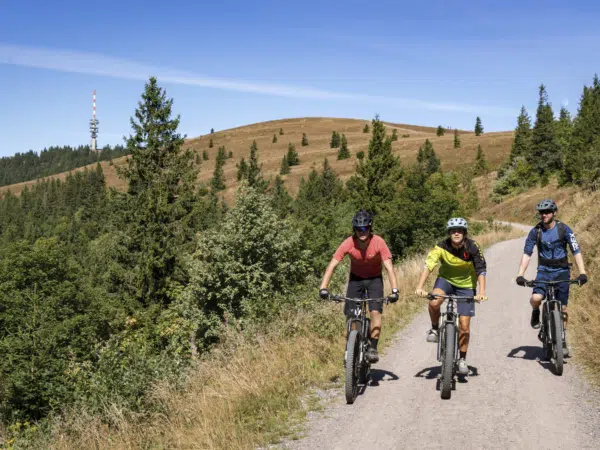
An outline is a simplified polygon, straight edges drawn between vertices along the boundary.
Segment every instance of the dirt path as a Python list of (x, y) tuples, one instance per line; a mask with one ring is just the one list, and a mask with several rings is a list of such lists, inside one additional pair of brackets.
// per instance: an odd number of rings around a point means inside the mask
[[(436, 345), (425, 342), (425, 334), (430, 325), (428, 314), (425, 310), (400, 334), (373, 368), (377, 385), (368, 387), (353, 405), (346, 405), (341, 388), (324, 412), (312, 415), (306, 430), (307, 437), (299, 441), (286, 443), (283, 448), (306, 449), (336, 449), (359, 448), (388, 449), (438, 448), (477, 449), (501, 448), (538, 449), (600, 449), (600, 398), (584, 381), (571, 359), (566, 359), (563, 377), (554, 376), (550, 364), (542, 361), (541, 343), (537, 340), (537, 331), (530, 327), (529, 288), (518, 287), (514, 281), (524, 242), (522, 238), (496, 244), (485, 252), (488, 265), (488, 302), (476, 305), (476, 315), (472, 321), (472, 337), (467, 357), (470, 373), (463, 383), (457, 383), (450, 400), (442, 400), (436, 386), (440, 366), (436, 359)], [(529, 279), (535, 276), (536, 259), (535, 255), (525, 276)]]

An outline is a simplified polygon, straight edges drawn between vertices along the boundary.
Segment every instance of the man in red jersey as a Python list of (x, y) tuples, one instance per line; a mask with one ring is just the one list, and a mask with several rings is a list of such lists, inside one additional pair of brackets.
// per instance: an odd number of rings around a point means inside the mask
[[(392, 255), (385, 242), (381, 237), (372, 233), (372, 216), (361, 209), (352, 219), (353, 235), (344, 240), (335, 253), (325, 272), (320, 288), (320, 296), (324, 299), (330, 298), (327, 287), (335, 268), (347, 253), (351, 257), (350, 276), (346, 296), (352, 298), (363, 298), (365, 293), (368, 298), (380, 298), (384, 296), (382, 273), (382, 264), (385, 266), (392, 289), (392, 295), (388, 297), (390, 302), (395, 302), (399, 298), (396, 278), (392, 261)], [(381, 327), (381, 315), (383, 307), (382, 302), (369, 302), (369, 308), (371, 321), (370, 338), (370, 347), (365, 357), (372, 363), (378, 362), (379, 358), (377, 348)], [(345, 315), (348, 316), (354, 303), (346, 301), (344, 311)]]

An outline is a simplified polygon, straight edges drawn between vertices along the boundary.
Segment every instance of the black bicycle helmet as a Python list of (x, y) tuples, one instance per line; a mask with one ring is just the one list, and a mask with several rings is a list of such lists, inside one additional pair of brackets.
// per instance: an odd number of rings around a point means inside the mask
[(352, 227), (354, 228), (359, 227), (372, 226), (372, 216), (367, 212), (363, 210), (359, 210), (354, 216), (352, 220)]
[(555, 202), (551, 199), (544, 199), (537, 204), (536, 209), (538, 211), (546, 211), (550, 210), (555, 212), (558, 208)]

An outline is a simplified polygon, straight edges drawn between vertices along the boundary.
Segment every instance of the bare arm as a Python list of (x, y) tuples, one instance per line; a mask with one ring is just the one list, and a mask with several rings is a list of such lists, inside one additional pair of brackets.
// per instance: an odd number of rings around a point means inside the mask
[(424, 284), (428, 277), (430, 273), (429, 268), (425, 267), (420, 276), (415, 292), (418, 295), (423, 295), (423, 288)]
[(574, 256), (575, 261), (578, 267), (580, 275), (581, 274), (585, 274), (585, 268), (583, 258), (581, 252)]
[(319, 289), (326, 289), (330, 281), (334, 271), (339, 262), (336, 258), (332, 258), (326, 269)]
[(387, 272), (388, 276), (392, 289), (397, 289), (397, 281), (393, 264), (391, 259), (387, 259), (383, 261), (384, 266)]
[(524, 276), (525, 273), (529, 264), (531, 258), (532, 257), (524, 253), (521, 260), (519, 270), (518, 276)]
[(485, 297), (486, 295), (486, 276), (482, 274), (481, 273), (478, 277), (479, 289), (479, 295)]

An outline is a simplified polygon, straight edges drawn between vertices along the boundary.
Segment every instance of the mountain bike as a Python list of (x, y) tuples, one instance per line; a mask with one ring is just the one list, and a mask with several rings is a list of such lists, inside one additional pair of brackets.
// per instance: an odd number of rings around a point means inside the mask
[(370, 376), (370, 368), (371, 364), (366, 358), (366, 353), (369, 347), (370, 325), (370, 319), (367, 315), (367, 303), (370, 301), (383, 302), (388, 303), (388, 297), (376, 298), (350, 298), (339, 295), (330, 295), (330, 300), (338, 302), (345, 301), (351, 301), (356, 303), (355, 307), (351, 308), (351, 314), (348, 318), (346, 324), (346, 346), (344, 359), (345, 367), (345, 397), (348, 404), (354, 403), (360, 387), (366, 386)]
[(427, 297), (430, 301), (440, 297), (448, 300), (447, 304), (446, 311), (440, 315), (439, 328), (439, 335), (437, 349), (437, 360), (441, 362), (440, 393), (442, 399), (451, 399), (452, 386), (456, 375), (456, 367), (459, 355), (458, 334), (458, 312), (455, 311), (455, 303), (468, 303), (476, 301), (473, 296), (442, 295), (429, 293)]
[(563, 353), (564, 331), (564, 327), (561, 302), (556, 299), (555, 292), (556, 287), (559, 283), (580, 284), (579, 280), (574, 279), (570, 280), (545, 281), (537, 280), (525, 280), (525, 287), (533, 287), (537, 285), (548, 285), (546, 298), (542, 305), (542, 318), (538, 337), (542, 343), (547, 361), (554, 361), (555, 374), (561, 376), (563, 372), (563, 361), (564, 357)]

